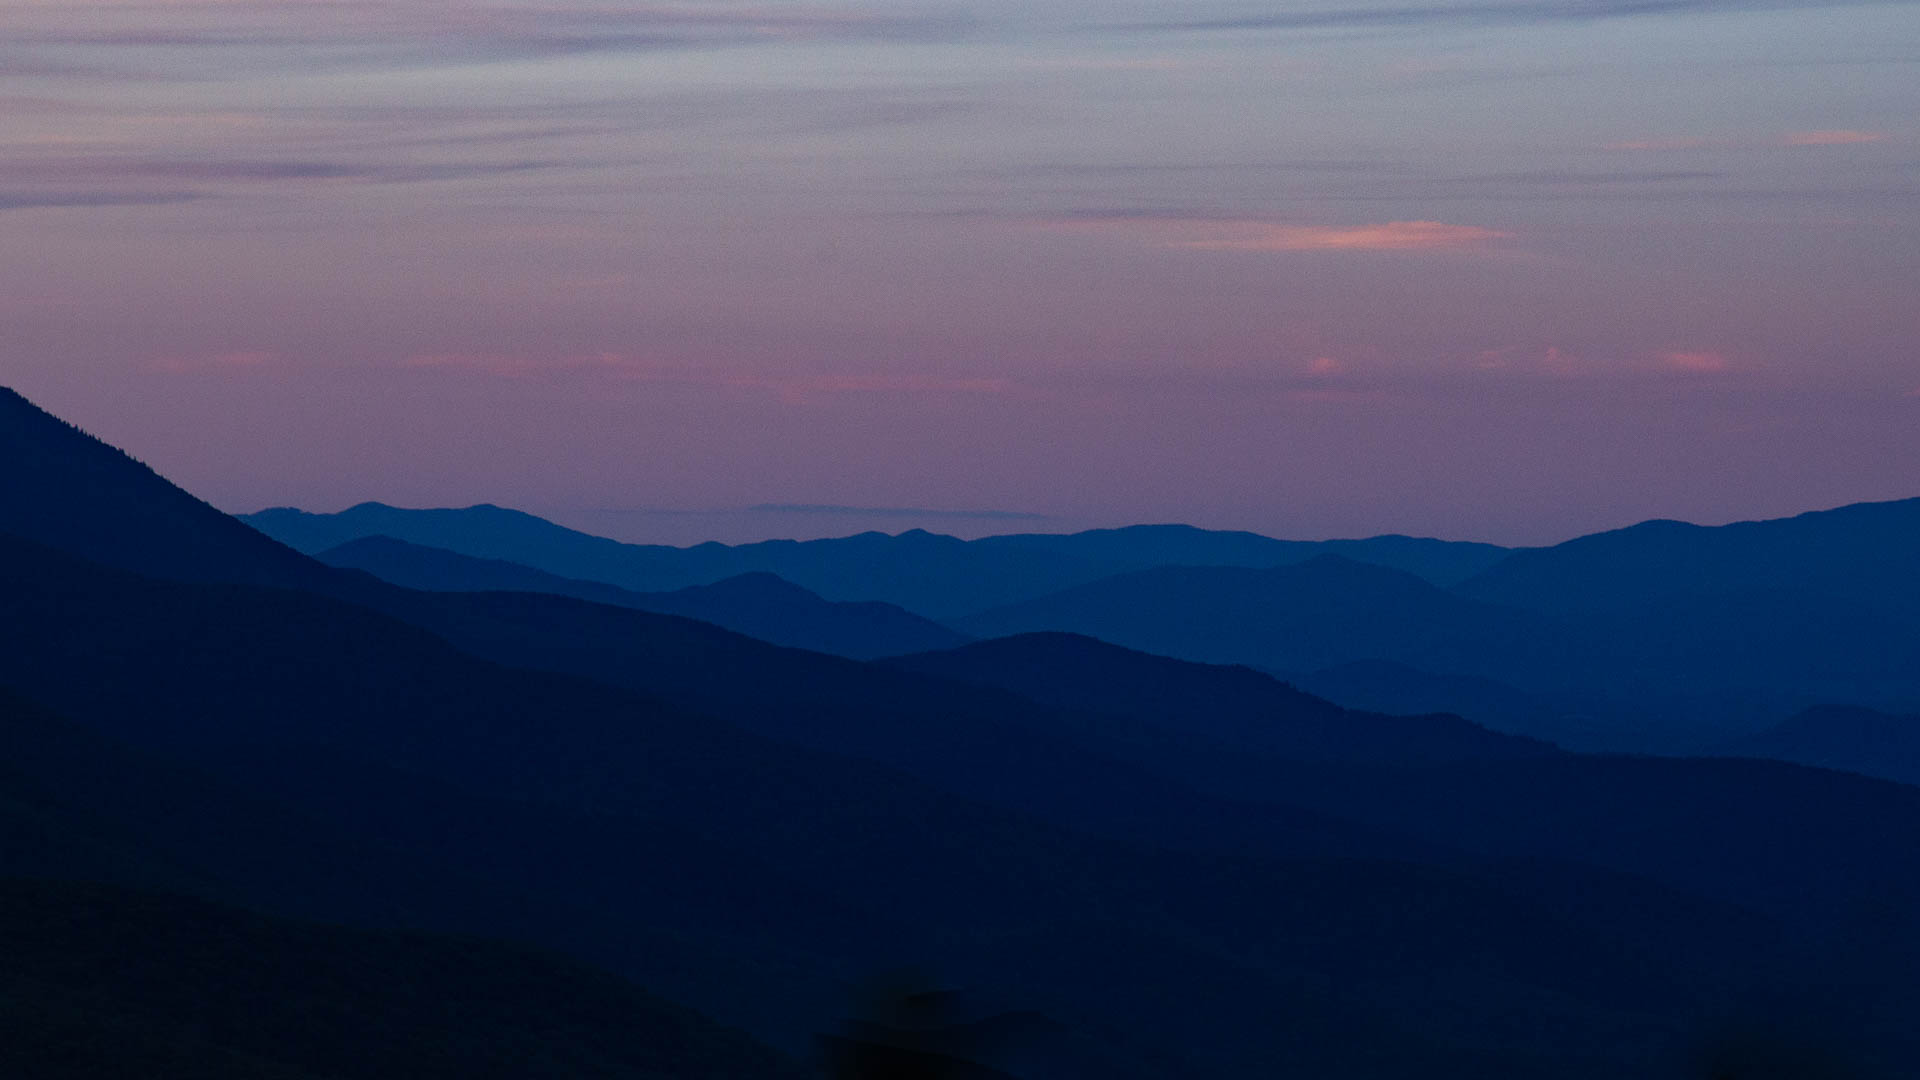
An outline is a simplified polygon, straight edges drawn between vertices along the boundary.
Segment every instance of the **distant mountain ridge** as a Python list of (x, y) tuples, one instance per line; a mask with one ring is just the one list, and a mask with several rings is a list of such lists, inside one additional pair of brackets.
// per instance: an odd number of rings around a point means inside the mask
[(665, 593), (638, 593), (605, 583), (565, 578), (504, 560), (482, 559), (382, 536), (354, 540), (319, 553), (317, 559), (332, 566), (365, 571), (394, 584), (429, 591), (506, 591), (547, 593), (705, 621), (771, 643), (862, 659), (956, 646), (967, 640), (966, 636), (893, 605), (876, 602), (831, 602), (762, 570)]
[(1064, 535), (1016, 534), (967, 541), (914, 529), (896, 536), (876, 532), (829, 540), (773, 540), (738, 546), (709, 543), (688, 548), (627, 544), (571, 530), (525, 513), (489, 505), (457, 509), (410, 510), (368, 502), (335, 514), (312, 514), (284, 507), (241, 516), (241, 520), (305, 553), (316, 554), (376, 534), (474, 557), (509, 561), (568, 578), (610, 583), (638, 592), (658, 592), (711, 583), (748, 572), (769, 572), (833, 601), (885, 601), (938, 620), (1036, 596), (1118, 573), (1168, 564), (1272, 566), (1300, 562), (1329, 552), (1443, 581), (1457, 580), (1493, 564), (1507, 548), (1396, 536), (1317, 542), (1285, 541), (1243, 532), (1217, 532), (1180, 525), (1148, 525)]
[(1627, 608), (1673, 595), (1766, 591), (1791, 591), (1920, 613), (1920, 567), (1911, 555), (1920, 548), (1920, 497), (1902, 500), (1856, 504), (1779, 519), (1707, 527), (1661, 519), (1574, 539), (1555, 546), (1517, 551), (1459, 585), (1460, 593), (1487, 601), (1542, 610), (1579, 611)]
[(1718, 746), (1716, 752), (1724, 755), (1769, 758), (1920, 785), (1920, 715), (1899, 716), (1856, 707), (1828, 706), (1805, 710), (1773, 728)]

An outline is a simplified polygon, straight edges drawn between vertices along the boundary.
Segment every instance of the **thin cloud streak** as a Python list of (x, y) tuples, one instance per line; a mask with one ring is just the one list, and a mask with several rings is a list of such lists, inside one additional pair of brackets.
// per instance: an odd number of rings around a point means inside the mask
[(1011, 521), (1050, 521), (1050, 515), (1031, 512), (985, 509), (970, 510), (934, 509), (907, 507), (876, 507), (830, 504), (806, 504), (764, 503), (745, 508), (747, 512), (804, 515), (922, 518)]
[(1144, 21), (1120, 25), (1113, 29), (1154, 32), (1416, 29), (1441, 26), (1525, 26), (1576, 23), (1649, 16), (1703, 15), (1866, 6), (1894, 6), (1910, 4), (1914, 0), (1549, 0), (1523, 3), (1466, 3), (1333, 8), (1244, 16)]
[(1133, 232), (1160, 247), (1200, 251), (1277, 252), (1471, 252), (1512, 237), (1510, 233), (1485, 227), (1429, 221), (1396, 221), (1355, 225), (1305, 225), (1253, 220), (1164, 217), (1147, 214), (1059, 219), (1045, 223), (1048, 228), (1072, 231)]
[(206, 197), (199, 192), (8, 192), (0, 191), (0, 211), (43, 209), (76, 209), (122, 207), (160, 206), (193, 202)]

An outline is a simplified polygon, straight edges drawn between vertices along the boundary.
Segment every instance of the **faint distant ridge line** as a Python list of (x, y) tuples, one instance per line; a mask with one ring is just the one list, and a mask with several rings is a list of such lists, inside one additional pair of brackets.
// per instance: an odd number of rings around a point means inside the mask
[(1051, 520), (1049, 515), (1033, 512), (987, 509), (932, 509), (909, 507), (873, 507), (830, 504), (796, 503), (764, 503), (747, 507), (748, 512), (859, 516), (941, 518), (958, 519), (1038, 521)]

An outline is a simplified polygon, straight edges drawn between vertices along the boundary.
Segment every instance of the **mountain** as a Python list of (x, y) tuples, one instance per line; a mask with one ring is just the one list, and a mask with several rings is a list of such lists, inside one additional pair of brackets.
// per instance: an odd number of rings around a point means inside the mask
[(261, 543), (258, 533), (162, 479), (131, 457), (39, 409), (10, 388), (0, 389), (0, 531), (136, 570), (189, 580), (312, 585), (328, 576), (323, 568), (278, 543)]
[(1778, 726), (1719, 746), (1717, 752), (1730, 756), (1768, 758), (1920, 785), (1920, 715), (1897, 716), (1855, 707), (1830, 706), (1804, 710)]
[(1517, 689), (1492, 679), (1471, 676), (1434, 674), (1392, 660), (1352, 660), (1303, 674), (1286, 674), (1287, 681), (1304, 691), (1352, 709), (1396, 715), (1452, 714), (1467, 717), (1491, 730), (1558, 743), (1571, 749), (1594, 750), (1619, 749), (1622, 732), (1632, 721), (1614, 711), (1599, 712), (1591, 699), (1581, 708)]
[(1506, 549), (1397, 536), (1317, 542), (1282, 541), (1243, 532), (1217, 532), (1176, 525), (1128, 527), (1065, 535), (1021, 534), (966, 541), (916, 530), (893, 536), (872, 532), (836, 539), (799, 542), (782, 539), (738, 546), (709, 543), (687, 548), (626, 544), (570, 530), (521, 512), (485, 505), (461, 509), (410, 510), (369, 503), (324, 516), (281, 507), (242, 517), (245, 522), (307, 553), (317, 554), (350, 541), (380, 535), (476, 557), (509, 561), (569, 578), (609, 583), (634, 591), (655, 592), (711, 583), (746, 573), (767, 572), (835, 601), (888, 602), (936, 619), (1026, 599), (1126, 571), (1168, 564), (1268, 566), (1298, 563), (1329, 551), (1453, 582), (1493, 563)]
[(1074, 634), (1036, 633), (975, 643), (952, 650), (896, 658), (885, 662), (890, 666), (953, 679), (995, 686), (1053, 707), (1095, 714), (1090, 728), (1127, 741), (1150, 754), (1183, 752), (1198, 744), (1229, 752), (1267, 755), (1291, 761), (1333, 761), (1414, 764), (1484, 757), (1522, 757), (1554, 752), (1550, 744), (1499, 734), (1451, 715), (1394, 716), (1348, 711), (1250, 668), (1199, 664), (1140, 653)]
[(612, 605), (693, 618), (772, 643), (860, 659), (952, 647), (967, 640), (963, 635), (890, 604), (829, 601), (767, 573), (757, 572), (665, 593), (637, 593), (604, 583), (564, 578), (501, 560), (484, 560), (384, 537), (366, 537), (323, 552), (316, 557), (329, 565), (365, 571), (393, 584), (426, 591), (506, 591), (552, 593)]
[(1395, 535), (1319, 541), (1280, 540), (1244, 531), (1205, 530), (1186, 525), (1167, 524), (1092, 530), (1071, 534), (1015, 534), (982, 538), (972, 542), (983, 547), (1042, 550), (1103, 563), (1118, 571), (1170, 565), (1268, 567), (1301, 563), (1323, 554), (1339, 555), (1352, 561), (1396, 569), (1444, 586), (1462, 581), (1496, 564), (1512, 550), (1485, 543), (1451, 541)]
[(0, 878), (0, 1073), (37, 1080), (87, 1080), (112, 1076), (167, 1080), (410, 1080), (430, 1076), (539, 1080), (799, 1080), (809, 1073), (764, 1046), (607, 975), (554, 956), (494, 943), (294, 922), (184, 897), (96, 884)]
[[(5, 551), (15, 615), (3, 645), (7, 674), (122, 735), (211, 764), (308, 814), (530, 891), (548, 908), (573, 895), (582, 906), (530, 931), (542, 942), (578, 949), (714, 1012), (790, 1038), (836, 974), (883, 962), (894, 948), (1040, 1006), (1093, 1043), (1092, 1075), (1121, 1075), (1129, 1047), (1170, 1064), (1158, 1075), (1225, 1076), (1280, 1055), (1385, 1077), (1421, 1061), (1515, 1076), (1512, 1039), (1469, 1053), (1485, 1037), (1409, 1025), (1417, 1014), (1371, 984), (1494, 963), (1456, 992), (1484, 996), (1486, 978), (1517, 1004), (1545, 989), (1580, 1000), (1578, 1025), (1628, 1007), (1637, 1031), (1709, 986), (1752, 978), (1744, 960), (1775, 932), (1739, 909), (1718, 910), (1648, 883), (1598, 876), (1579, 892), (1635, 914), (1609, 928), (1556, 908), (1539, 871), (1414, 865), (1372, 858), (1290, 857), (1241, 825), (1243, 855), (1202, 855), (1094, 838), (929, 791), (895, 773), (742, 737), (717, 724), (589, 684), (497, 668), (349, 605), (281, 590), (143, 582), (100, 568), (64, 573), (58, 559)], [(1673, 997), (1632, 991), (1631, 965), (1651, 963), (1650, 946), (1670, 956)], [(664, 962), (624, 924), (671, 929), (683, 947)], [(1302, 967), (1338, 990), (1330, 994), (1294, 983)], [(1044, 763), (1059, 777), (1068, 747)], [(1180, 1003), (1163, 1000), (1166, 985), (1182, 987)], [(1197, 947), (1215, 933), (1232, 945)]]
[[(953, 626), (984, 638), (1047, 630), (1082, 634), (1143, 651), (1202, 662), (1242, 664), (1274, 672), (1308, 672), (1364, 662), (1381, 689), (1355, 686), (1349, 669), (1347, 701), (1370, 706), (1398, 692), (1407, 668), (1481, 685), (1497, 683), (1565, 710), (1566, 726), (1536, 726), (1527, 733), (1567, 744), (1667, 752), (1702, 748), (1766, 726), (1775, 718), (1824, 701), (1853, 701), (1877, 707), (1920, 705), (1920, 621), (1846, 598), (1777, 591), (1673, 595), (1630, 608), (1580, 613), (1539, 612), (1475, 600), (1391, 570), (1324, 556), (1303, 565), (1262, 570), (1226, 567), (1168, 567), (1105, 579), (1041, 598), (955, 620)], [(1431, 707), (1467, 709), (1440, 698)]]
[[(1086, 716), (999, 689), (772, 646), (691, 620), (540, 594), (415, 592), (325, 567), (313, 588), (159, 580), (103, 564), (145, 556), (137, 537), (119, 533), (90, 560), (21, 539), (0, 539), (0, 680), (145, 753), (174, 757), (383, 854), (475, 881), (474, 901), (445, 916), (585, 956), (791, 1048), (817, 1030), (827, 987), (906, 958), (1060, 1020), (1073, 1051), (1035, 1076), (1219, 1078), (1275, 1074), (1505, 1078), (1658, 1075), (1722, 1019), (1826, 975), (1885, 988), (1849, 1035), (1897, 1053), (1915, 997), (1910, 956), (1899, 948), (1839, 955), (1815, 946), (1838, 915), (1920, 879), (1920, 858), (1897, 838), (1920, 827), (1920, 810), (1899, 785), (1763, 762), (1633, 764), (1561, 754), (1506, 761), (1361, 766), (1212, 753), (1212, 784), (1159, 775), (1089, 739)], [(345, 894), (389, 887), (368, 863), (346, 861), (332, 887)], [(60, 515), (91, 493), (69, 488), (16, 511), (26, 521)], [(222, 832), (187, 823), (180, 843), (219, 844)], [(290, 831), (285, 858), (309, 851)]]
[(956, 627), (984, 638), (1048, 630), (1081, 634), (1146, 652), (1210, 663), (1243, 664), (1275, 670), (1311, 670), (1358, 658), (1426, 656), (1465, 636), (1480, 640), (1533, 635), (1541, 620), (1458, 597), (1406, 573), (1324, 554), (1299, 565), (1257, 570), (1237, 567), (1162, 567), (1111, 577), (1022, 603), (952, 620)]
[(1911, 553), (1920, 547), (1920, 498), (1859, 504), (1782, 519), (1709, 527), (1659, 520), (1571, 540), (1552, 547), (1516, 551), (1459, 586), (1463, 594), (1487, 601), (1539, 610), (1580, 611), (1626, 608), (1677, 595), (1760, 591), (1794, 592), (1920, 614), (1920, 575), (1914, 574)]

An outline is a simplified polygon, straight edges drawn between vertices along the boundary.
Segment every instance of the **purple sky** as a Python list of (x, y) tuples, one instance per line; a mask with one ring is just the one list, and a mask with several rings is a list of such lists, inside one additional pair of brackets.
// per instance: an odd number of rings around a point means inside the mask
[(610, 2), (606, 0), (0, 0), (0, 378), (224, 507), (509, 504), (622, 537), (680, 542), (923, 527), (965, 534), (1171, 520), (1305, 538), (1395, 531), (1530, 544), (1660, 515), (1713, 523), (1920, 492), (1920, 5), (1672, 0), (979, 0)]

